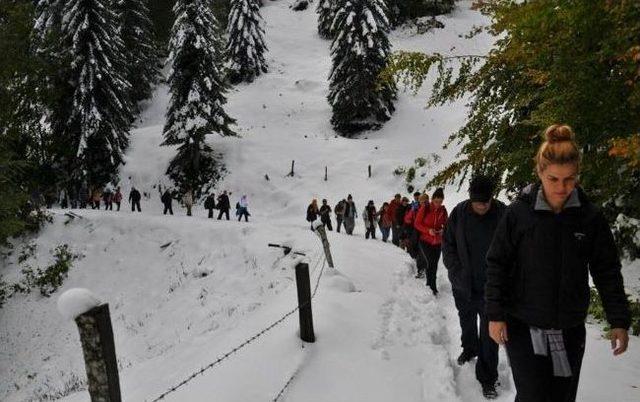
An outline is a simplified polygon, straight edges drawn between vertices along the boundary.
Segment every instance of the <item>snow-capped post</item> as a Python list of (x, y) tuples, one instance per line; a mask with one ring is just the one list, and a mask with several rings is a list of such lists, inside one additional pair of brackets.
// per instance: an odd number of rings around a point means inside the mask
[(311, 298), (310, 278), (309, 273), (309, 267), (307, 263), (298, 263), (295, 268), (299, 311), (300, 333), (301, 340), (311, 343), (315, 342), (315, 337), (313, 325)]
[(329, 267), (334, 268), (333, 260), (330, 249), (330, 245), (327, 236), (326, 230), (324, 225), (320, 222), (316, 222), (314, 227), (314, 231), (318, 234), (322, 242), (326, 259)]
[(74, 288), (63, 293), (58, 300), (58, 309), (63, 316), (75, 320), (79, 330), (87, 374), (89, 394), (92, 402), (120, 402), (121, 398), (117, 362), (108, 303), (103, 303), (87, 289)]

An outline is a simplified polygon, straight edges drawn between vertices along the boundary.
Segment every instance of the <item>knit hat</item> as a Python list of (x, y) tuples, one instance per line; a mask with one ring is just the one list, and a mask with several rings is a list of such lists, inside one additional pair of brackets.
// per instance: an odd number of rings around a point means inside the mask
[(437, 188), (434, 192), (432, 196), (432, 199), (437, 198), (444, 199), (444, 192), (443, 188)]
[(482, 175), (476, 175), (471, 181), (469, 189), (470, 200), (473, 202), (488, 202), (493, 197), (493, 193), (495, 190), (495, 186), (493, 182), (489, 177)]

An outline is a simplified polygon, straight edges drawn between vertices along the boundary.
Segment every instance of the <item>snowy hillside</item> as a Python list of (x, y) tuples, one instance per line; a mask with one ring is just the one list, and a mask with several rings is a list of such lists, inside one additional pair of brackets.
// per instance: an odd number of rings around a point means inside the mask
[[(241, 138), (211, 138), (213, 148), (223, 152), (229, 173), (215, 191), (230, 190), (233, 205), (243, 193), (249, 196), (251, 222), (210, 221), (202, 207), (197, 207), (192, 218), (174, 204), (174, 216), (163, 216), (157, 184), (169, 184), (163, 173), (174, 150), (160, 146), (168, 97), (165, 85), (158, 88), (133, 133), (121, 176), (125, 194), (133, 184), (151, 198), (142, 197), (142, 214), (132, 213), (124, 202), (122, 212), (81, 210), (82, 219), (70, 220), (55, 209), (55, 220), (34, 241), (38, 252), (28, 263), (45, 264), (51, 248), (65, 242), (84, 257), (75, 263), (63, 288), (47, 299), (37, 294), (15, 295), (0, 311), (0, 401), (50, 400), (87, 401), (84, 366), (76, 325), (56, 312), (56, 299), (66, 288), (86, 287), (110, 304), (124, 401), (150, 401), (291, 311), (296, 302), (294, 265), (301, 259), (310, 263), (312, 286), (320, 279), (313, 307), (316, 344), (301, 344), (296, 314), (165, 398), (171, 401), (271, 401), (294, 376), (279, 401), (481, 401), (480, 387), (475, 378), (473, 364), (460, 367), (454, 362), (460, 351), (458, 320), (448, 280), (441, 265), (438, 276), (439, 295), (436, 299), (414, 275), (414, 262), (396, 246), (366, 239), (360, 218), (353, 238), (330, 231), (329, 238), (337, 271), (325, 266), (319, 241), (303, 217), (311, 198), (327, 198), (331, 205), (352, 193), (359, 213), (370, 198), (379, 206), (398, 192), (407, 193), (404, 179), (392, 173), (397, 167), (411, 165), (416, 158), (438, 153), (444, 163), (453, 159), (455, 150), (441, 150), (444, 140), (465, 121), (465, 102), (424, 110), (429, 82), (419, 94), (400, 93), (392, 119), (379, 130), (351, 140), (335, 136), (329, 123), (331, 113), (327, 101), (330, 43), (317, 37), (315, 11), (292, 12), (288, 0), (266, 2), (261, 11), (264, 19), (270, 71), (250, 84), (237, 85), (229, 95), (228, 113), (236, 119)], [(590, 326), (578, 401), (640, 401), (640, 340), (633, 336), (628, 353), (614, 359), (598, 326)], [(484, 33), (470, 40), (462, 37), (474, 27), (487, 22), (470, 8), (470, 1), (460, 1), (454, 13), (438, 18), (446, 27), (420, 36), (411, 26), (398, 29), (390, 36), (395, 50), (403, 49), (477, 54), (489, 51), (493, 39)], [(500, 401), (513, 401), (514, 389), (505, 354), (500, 350)], [(307, 257), (283, 256), (281, 250), (266, 247), (269, 242), (289, 244)], [(450, 209), (467, 194), (448, 187), (444, 204)], [(21, 273), (13, 255), (3, 280), (15, 282)], [(294, 159), (296, 176), (286, 178)], [(367, 165), (372, 165), (372, 178), (367, 177)], [(422, 186), (426, 178), (417, 177), (416, 184)], [(637, 276), (628, 287), (638, 287)], [(328, 169), (328, 181), (324, 181), (325, 165)]]

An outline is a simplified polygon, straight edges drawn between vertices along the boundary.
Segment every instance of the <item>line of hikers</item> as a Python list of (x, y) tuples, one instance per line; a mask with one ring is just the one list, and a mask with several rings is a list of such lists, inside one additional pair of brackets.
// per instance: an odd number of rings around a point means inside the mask
[[(225, 189), (217, 198), (213, 193), (207, 195), (204, 202), (204, 207), (208, 212), (208, 219), (214, 219), (214, 209), (219, 210), (217, 220), (221, 220), (224, 216), (228, 220), (230, 220), (229, 212), (231, 208), (229, 194)], [(173, 200), (178, 197), (178, 193), (167, 188), (161, 195), (161, 201), (164, 207), (163, 214), (168, 214), (173, 215), (173, 210), (172, 206)], [(247, 195), (242, 195), (240, 199), (236, 204), (236, 216), (239, 222), (243, 217), (247, 223), (250, 215), (248, 199)], [(181, 200), (187, 211), (187, 216), (192, 216), (192, 211), (194, 204), (193, 192), (189, 189), (182, 195)]]
[[(69, 208), (73, 209), (77, 208), (84, 209), (88, 208), (95, 209), (100, 209), (103, 204), (106, 210), (113, 210), (114, 204), (116, 205), (116, 211), (120, 211), (123, 196), (120, 186), (114, 188), (109, 184), (104, 187), (90, 187), (83, 183), (79, 188), (77, 192), (70, 194), (63, 188), (60, 192), (57, 200), (59, 203), (60, 207), (64, 209)], [(141, 212), (140, 203), (142, 197), (140, 192), (133, 186), (129, 193), (128, 200), (131, 205), (132, 211)], [(41, 205), (40, 195), (36, 194), (32, 194), (32, 201), (37, 205)], [(47, 208), (51, 208), (56, 199), (54, 198), (45, 202)]]
[[(575, 401), (586, 340), (585, 321), (590, 301), (589, 273), (600, 295), (610, 329), (611, 348), (615, 356), (624, 353), (628, 347), (631, 318), (623, 281), (620, 261), (612, 232), (602, 211), (590, 202), (585, 192), (578, 184), (582, 156), (571, 127), (564, 125), (552, 125), (544, 132), (544, 140), (534, 160), (538, 182), (525, 187), (508, 207), (494, 198), (495, 184), (490, 178), (476, 173), (470, 184), (468, 199), (456, 205), (449, 217), (443, 204), (444, 192), (440, 189), (434, 191), (430, 203), (427, 195), (415, 193), (413, 203), (399, 195), (376, 212), (371, 200), (363, 212), (367, 236), (375, 237), (375, 221), (379, 225), (385, 242), (391, 229), (393, 243), (405, 248), (417, 261), (418, 276), (426, 272), (428, 286), (437, 295), (435, 275), (439, 258), (442, 252), (459, 318), (462, 349), (457, 361), (460, 366), (476, 358), (475, 373), (485, 398), (494, 399), (498, 396), (496, 385), (498, 378), (498, 345), (505, 345), (517, 393), (516, 402)], [(330, 230), (330, 208), (324, 199), (320, 210), (314, 201), (307, 210), (307, 220), (321, 219)], [(338, 223), (345, 219), (343, 208), (335, 207)], [(348, 196), (349, 213), (355, 215), (353, 200)], [(353, 219), (350, 218), (349, 235), (353, 230)]]
[[(443, 229), (448, 216), (447, 211), (443, 204), (444, 198), (444, 192), (442, 188), (438, 188), (433, 194), (430, 203), (428, 194), (417, 192), (413, 194), (413, 202), (397, 193), (390, 202), (384, 202), (378, 211), (373, 200), (369, 200), (361, 214), (364, 223), (366, 239), (376, 239), (376, 232), (379, 227), (382, 237), (382, 241), (387, 242), (390, 236), (392, 243), (406, 250), (417, 262), (418, 272), (416, 277), (420, 278), (426, 276), (427, 284), (434, 294), (437, 295), (436, 279), (437, 267), (440, 257)], [(333, 210), (336, 220), (338, 233), (343, 223), (347, 234), (352, 235), (358, 215), (351, 193), (347, 198), (340, 201), (336, 204)], [(331, 209), (326, 199), (322, 199), (322, 204), (319, 208), (315, 198), (307, 208), (307, 219), (313, 229), (313, 223), (319, 219), (328, 230), (332, 230)]]

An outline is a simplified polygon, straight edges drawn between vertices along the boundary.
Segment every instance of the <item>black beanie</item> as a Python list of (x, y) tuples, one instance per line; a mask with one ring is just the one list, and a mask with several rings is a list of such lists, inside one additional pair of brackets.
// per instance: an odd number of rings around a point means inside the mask
[(444, 199), (444, 192), (443, 188), (437, 188), (434, 192), (432, 196), (432, 200), (434, 198), (439, 198)]
[(495, 186), (493, 182), (489, 177), (482, 175), (476, 175), (471, 181), (469, 189), (470, 200), (473, 202), (488, 202), (493, 197), (493, 193), (495, 190)]

